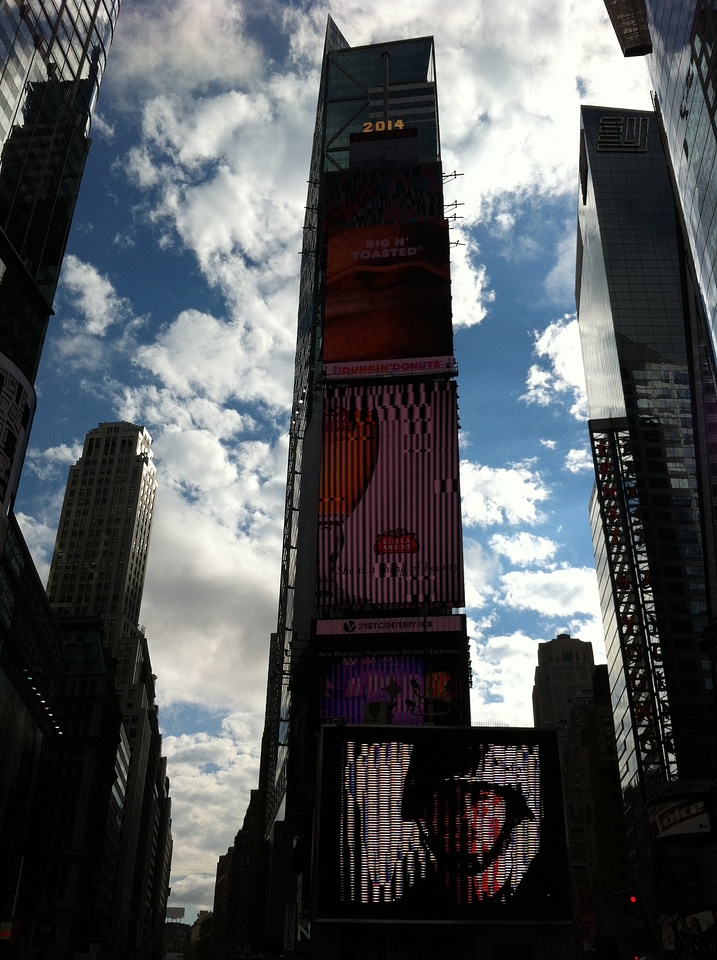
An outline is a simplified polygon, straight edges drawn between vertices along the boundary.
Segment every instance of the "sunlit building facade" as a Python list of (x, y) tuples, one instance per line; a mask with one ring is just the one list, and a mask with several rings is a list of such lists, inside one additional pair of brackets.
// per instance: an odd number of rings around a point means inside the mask
[(624, 54), (628, 56), (645, 56), (656, 107), (663, 125), (697, 277), (706, 305), (713, 341), (717, 343), (717, 79), (714, 59), (717, 55), (717, 5), (714, 0), (604, 0)]
[(650, 921), (651, 948), (680, 955), (679, 923), (703, 922), (716, 904), (714, 792), (717, 737), (712, 669), (700, 641), (716, 610), (714, 483), (717, 476), (717, 449), (711, 441), (717, 421), (714, 362), (700, 293), (694, 275), (655, 113), (583, 106), (580, 151), (579, 231), (576, 298), (588, 394), (590, 439), (596, 475), (591, 517), (606, 642), (621, 786), (626, 807), (631, 870)]

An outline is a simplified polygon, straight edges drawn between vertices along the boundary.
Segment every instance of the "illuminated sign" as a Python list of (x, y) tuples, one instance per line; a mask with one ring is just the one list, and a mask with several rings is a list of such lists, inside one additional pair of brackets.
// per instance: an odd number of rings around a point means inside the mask
[(386, 727), (325, 727), (323, 731), (319, 821), (320, 829), (316, 914), (319, 919), (346, 920), (435, 921), (437, 913), (446, 921), (567, 921), (570, 917), (567, 862), (556, 733), (550, 731), (498, 728), (421, 727), (411, 730)]
[(377, 361), (404, 358), (449, 356), (453, 353), (452, 338), (448, 227), (446, 222), (420, 222), (411, 224), (399, 223), (331, 230), (329, 234), (326, 280), (323, 351), (324, 365), (345, 361)]
[(383, 169), (339, 171), (327, 175), (323, 212), (326, 229), (364, 226), (368, 224), (399, 223), (408, 224), (422, 221), (443, 222), (444, 216), (441, 163), (429, 163), (413, 166), (395, 166)]
[(324, 395), (324, 412), (319, 501), (317, 604), (320, 610), (330, 607), (406, 607), (429, 603), (463, 607), (463, 579), (455, 384), (451, 381), (354, 386), (327, 386)]
[(336, 636), (342, 634), (406, 634), (463, 631), (465, 627), (465, 617), (460, 615), (427, 617), (363, 618), (338, 620), (334, 619), (317, 620), (315, 624), (316, 636)]
[(685, 837), (698, 835), (707, 836), (712, 834), (709, 798), (707, 794), (693, 794), (668, 797), (650, 802), (649, 817), (651, 835), (656, 838), (668, 838)]

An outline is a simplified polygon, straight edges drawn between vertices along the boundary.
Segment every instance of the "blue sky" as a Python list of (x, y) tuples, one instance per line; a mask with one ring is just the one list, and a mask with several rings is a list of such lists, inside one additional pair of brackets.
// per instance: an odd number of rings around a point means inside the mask
[[(174, 856), (171, 906), (185, 906), (190, 923), (199, 908), (211, 908), (216, 864), (241, 825), (250, 788), (256, 787), (269, 635), (276, 623), (288, 412), (292, 382), (301, 229), (327, 3), (266, 1), (258, 14), (246, 0), (124, 0), (94, 125), (91, 151), (38, 379), (38, 409), (16, 508), (39, 569), (48, 570), (68, 467), (79, 455), (85, 433), (101, 422), (128, 418), (151, 432), (160, 482), (142, 614), (151, 650), (173, 797)], [(508, 0), (446, 6), (437, 0), (384, 4), (337, 0), (329, 10), (352, 45), (430, 34), (435, 36), (444, 169), (462, 174), (446, 184), (446, 202), (458, 202), (452, 256), (455, 344), (459, 373), (467, 606), (472, 643), (474, 723), (532, 724), (531, 693), (538, 643), (564, 631), (594, 643), (597, 659), (604, 659), (587, 510), (591, 487), (581, 366), (573, 300), (579, 103), (649, 108), (649, 87), (643, 62), (622, 60), (601, 1), (552, 0)]]

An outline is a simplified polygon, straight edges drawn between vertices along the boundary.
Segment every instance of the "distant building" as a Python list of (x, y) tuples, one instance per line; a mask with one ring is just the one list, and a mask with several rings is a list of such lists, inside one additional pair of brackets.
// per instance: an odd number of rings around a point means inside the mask
[(552, 728), (557, 731), (562, 756), (564, 754), (571, 711), (575, 698), (579, 693), (591, 690), (593, 681), (594, 665), (592, 645), (566, 634), (559, 634), (556, 639), (538, 644), (538, 665), (536, 669), (532, 696), (534, 721), (536, 728)]
[(139, 617), (157, 484), (149, 434), (144, 428), (126, 422), (102, 424), (87, 434), (82, 456), (70, 470), (48, 582), (48, 598), (61, 623), (94, 616), (101, 623), (103, 641), (114, 665), (114, 681), (119, 699), (123, 727), (131, 750), (114, 895), (112, 939), (118, 951), (157, 956), (160, 951), (168, 888), (171, 853), (171, 805), (165, 760), (161, 755), (161, 739), (148, 644)]
[(717, 876), (712, 853), (717, 836), (712, 815), (717, 753), (717, 730), (712, 666), (700, 639), (717, 612), (717, 578), (714, 491), (717, 487), (717, 450), (713, 440), (717, 414), (715, 361), (656, 115), (645, 111), (583, 107), (581, 136), (577, 300), (590, 418), (588, 425), (596, 478), (591, 513), (622, 791), (627, 813), (627, 845), (632, 876), (650, 923), (651, 949), (682, 950), (673, 928), (677, 923), (702, 922), (717, 904)]

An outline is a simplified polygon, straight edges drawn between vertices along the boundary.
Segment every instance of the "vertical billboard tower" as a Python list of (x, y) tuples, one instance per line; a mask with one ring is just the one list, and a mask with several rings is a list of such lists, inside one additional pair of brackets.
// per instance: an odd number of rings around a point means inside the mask
[[(534, 863), (548, 836), (556, 837), (555, 864), (561, 864), (556, 742), (531, 731), (483, 731), (469, 727), (470, 668), (465, 620), (459, 472), (456, 367), (453, 355), (448, 223), (444, 214), (433, 40), (428, 37), (350, 48), (329, 19), (318, 107), (305, 227), (278, 629), (272, 640), (260, 786), (265, 834), (272, 851), (267, 929), (286, 930), (283, 947), (316, 957), (380, 955), (431, 935), (431, 954), (475, 955), (475, 934), (445, 930), (444, 921), (556, 920), (566, 909), (560, 868), (541, 875)], [(421, 921), (435, 925), (431, 933), (411, 934), (409, 927)], [(529, 871), (535, 897), (523, 882)]]

